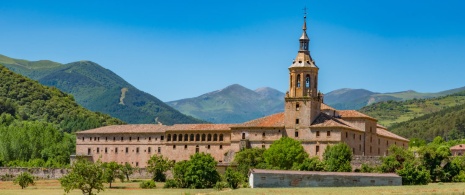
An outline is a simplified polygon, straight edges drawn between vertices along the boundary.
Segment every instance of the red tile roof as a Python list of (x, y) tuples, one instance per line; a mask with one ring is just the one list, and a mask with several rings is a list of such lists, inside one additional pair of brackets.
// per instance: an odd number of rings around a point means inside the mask
[(355, 110), (339, 110), (338, 112), (341, 116), (343, 118), (365, 118), (377, 121), (378, 120), (374, 118), (359, 112)]
[(279, 113), (271, 115), (253, 120), (246, 122), (242, 124), (239, 124), (233, 127), (284, 127), (284, 112), (280, 112), (282, 113)]
[(121, 133), (163, 133), (167, 127), (167, 126), (163, 125), (153, 124), (131, 124), (127, 125), (118, 125), (106, 126), (94, 129), (83, 131), (78, 132), (75, 134), (100, 134)]
[(393, 133), (385, 129), (380, 128), (376, 128), (378, 129), (376, 130), (378, 135), (381, 136), (382, 136), (395, 139), (403, 141), (407, 141), (408, 142), (409, 140)]
[(232, 124), (175, 124), (175, 125), (167, 127), (166, 131), (175, 131), (180, 130), (178, 131), (195, 130), (230, 130), (230, 127), (234, 125)]
[(330, 116), (324, 113), (320, 113), (320, 114), (315, 120), (310, 127), (337, 127), (346, 128), (358, 131), (362, 131), (362, 132), (364, 131), (360, 129), (341, 119)]
[(450, 148), (450, 150), (465, 150), (465, 144), (458, 144), (460, 145), (456, 145)]
[(321, 110), (337, 110), (323, 103), (321, 103)]

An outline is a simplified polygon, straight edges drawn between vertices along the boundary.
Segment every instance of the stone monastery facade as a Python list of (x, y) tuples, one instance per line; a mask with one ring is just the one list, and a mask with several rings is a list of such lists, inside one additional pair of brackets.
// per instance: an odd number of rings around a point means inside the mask
[(240, 124), (178, 124), (170, 126), (158, 124), (119, 125), (109, 126), (83, 131), (76, 133), (76, 156), (86, 156), (94, 161), (100, 159), (104, 162), (116, 161), (123, 164), (127, 162), (138, 167), (145, 167), (147, 162), (152, 155), (162, 155), (176, 161), (188, 160), (191, 155), (198, 152), (210, 153), (220, 164), (227, 164), (232, 162), (235, 153), (244, 148), (258, 147), (267, 148), (275, 141), (285, 136), (301, 141), (305, 150), (309, 155), (322, 157), (325, 148), (329, 145), (345, 142), (351, 147), (354, 155), (379, 156), (387, 155), (389, 146), (394, 145), (408, 147), (408, 140), (393, 133), (377, 123), (377, 119), (371, 117), (354, 110), (337, 110), (323, 103), (323, 94), (318, 91), (318, 68), (309, 51), (309, 39), (306, 32), (306, 22), (304, 17), (303, 32), (299, 40), (300, 46), (296, 57), (289, 68), (289, 89), (286, 93), (284, 112), (275, 114)]

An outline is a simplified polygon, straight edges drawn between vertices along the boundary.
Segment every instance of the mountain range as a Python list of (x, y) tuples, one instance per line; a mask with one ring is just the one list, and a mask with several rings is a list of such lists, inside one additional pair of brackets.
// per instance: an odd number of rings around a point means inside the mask
[(249, 89), (237, 84), (233, 84), (223, 89), (207, 93), (197, 97), (168, 102), (166, 103), (185, 114), (215, 123), (239, 123), (269, 115), (275, 113), (284, 111), (284, 93), (274, 89), (266, 87), (253, 90)]
[(204, 121), (183, 114), (169, 106), (155, 97), (136, 88), (111, 71), (91, 61), (81, 61), (64, 64), (46, 60), (36, 61), (30, 61), (11, 58), (6, 56), (0, 55), (0, 64), (17, 73), (38, 81), (42, 84), (55, 87), (67, 93), (72, 94), (77, 102), (84, 107), (90, 110), (105, 113), (129, 123), (161, 123), (165, 124), (188, 123), (203, 123)]

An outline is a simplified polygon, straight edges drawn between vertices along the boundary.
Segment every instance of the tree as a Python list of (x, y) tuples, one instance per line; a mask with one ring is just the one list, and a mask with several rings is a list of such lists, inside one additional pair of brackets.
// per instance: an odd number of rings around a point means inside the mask
[(165, 182), (166, 180), (166, 176), (165, 172), (172, 168), (173, 166), (173, 161), (168, 160), (168, 158), (165, 158), (161, 155), (154, 155), (148, 160), (147, 165), (147, 171), (152, 173), (153, 175), (153, 180), (156, 181), (161, 182)]
[(380, 159), (383, 161), (380, 167), (381, 172), (388, 173), (392, 173), (397, 172), (395, 171), (403, 168), (404, 161), (405, 162), (414, 161), (414, 156), (412, 152), (399, 146), (393, 145), (389, 148), (389, 155)]
[(297, 164), (292, 168), (293, 170), (308, 171), (323, 171), (325, 166), (323, 162), (318, 159), (320, 158), (316, 157), (311, 157), (313, 158), (306, 158), (301, 164)]
[(97, 193), (104, 190), (103, 184), (105, 180), (103, 171), (101, 168), (101, 162), (93, 163), (85, 159), (78, 159), (72, 166), (70, 172), (66, 175), (60, 179), (61, 186), (63, 187), (65, 192), (68, 193), (74, 189), (80, 189), (83, 194), (94, 195), (93, 191), (96, 189)]
[(265, 149), (259, 148), (248, 148), (250, 149), (245, 149), (235, 154), (234, 159), (234, 161), (237, 165), (237, 171), (241, 173), (245, 179), (246, 180), (247, 180), (247, 176), (250, 169), (258, 167), (256, 168), (265, 167), (264, 163), (263, 154), (265, 151)]
[(21, 187), (23, 189), (29, 186), (30, 185), (35, 185), (33, 176), (30, 173), (26, 172), (22, 172), (21, 174), (17, 176), (13, 182), (15, 184), (19, 184)]
[(298, 166), (295, 164), (301, 164), (308, 156), (300, 142), (291, 138), (287, 137), (283, 137), (276, 141), (263, 153), (263, 157), (265, 162), (269, 168), (275, 169), (288, 170), (294, 166)]
[(109, 187), (111, 188), (111, 184), (117, 179), (119, 179), (122, 181), (124, 181), (124, 175), (121, 169), (123, 167), (116, 162), (112, 161), (112, 162), (102, 164), (102, 168), (104, 169), (104, 178), (107, 183), (109, 183)]
[(134, 169), (127, 161), (121, 168), (121, 172), (126, 176), (126, 180), (129, 181), (129, 175), (133, 174), (134, 170)]
[(349, 146), (345, 143), (340, 143), (333, 146), (328, 146), (325, 151), (323, 155), (325, 166), (325, 170), (329, 171), (338, 172), (351, 172), (352, 168), (350, 163), (352, 159), (352, 151)]
[(426, 168), (429, 172), (432, 181), (436, 181), (438, 178), (442, 178), (442, 180), (446, 181), (450, 178), (444, 171), (442, 165), (449, 163), (449, 158), (448, 158), (451, 154), (448, 144), (444, 142), (441, 136), (437, 136), (433, 141), (426, 146), (420, 147), (419, 153), (421, 157), (422, 163)]
[(230, 188), (235, 189), (237, 189), (240, 182), (244, 180), (241, 173), (232, 169), (228, 167), (225, 172), (224, 177)]
[(201, 153), (197, 153), (191, 156), (189, 161), (181, 161), (175, 164), (173, 171), (175, 171), (173, 175), (177, 186), (184, 188), (210, 188), (214, 186), (220, 180), (220, 176), (216, 169), (216, 165), (217, 163), (214, 159), (210, 154)]
[(430, 180), (430, 176), (428, 170), (427, 170), (419, 163), (414, 162), (416, 161), (407, 161), (406, 163), (405, 161), (403, 168), (396, 171), (398, 175), (402, 177), (402, 185), (427, 185)]

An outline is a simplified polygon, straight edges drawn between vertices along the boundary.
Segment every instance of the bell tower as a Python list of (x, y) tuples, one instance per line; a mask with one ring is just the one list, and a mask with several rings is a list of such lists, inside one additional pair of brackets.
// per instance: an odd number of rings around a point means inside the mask
[(299, 40), (299, 49), (296, 57), (289, 68), (289, 89), (286, 93), (285, 100), (285, 127), (289, 137), (298, 137), (298, 129), (307, 129), (320, 113), (320, 106), (323, 100), (323, 95), (318, 92), (318, 71), (319, 69), (316, 65), (310, 54), (309, 45), (310, 40), (307, 35), (306, 30), (307, 29), (306, 22), (306, 16), (304, 16), (303, 32)]

